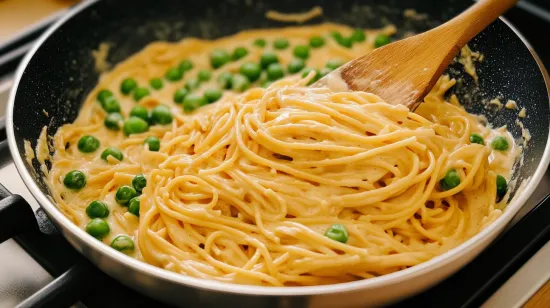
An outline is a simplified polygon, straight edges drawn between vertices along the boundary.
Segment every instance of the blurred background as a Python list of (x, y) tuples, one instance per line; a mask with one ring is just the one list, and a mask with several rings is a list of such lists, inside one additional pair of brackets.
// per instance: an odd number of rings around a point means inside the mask
[(23, 31), (28, 27), (33, 24), (40, 21), (68, 8), (69, 6), (73, 5), (78, 1), (72, 0), (42, 0), (38, 1), (34, 0), (0, 0), (0, 45), (14, 37), (17, 34)]

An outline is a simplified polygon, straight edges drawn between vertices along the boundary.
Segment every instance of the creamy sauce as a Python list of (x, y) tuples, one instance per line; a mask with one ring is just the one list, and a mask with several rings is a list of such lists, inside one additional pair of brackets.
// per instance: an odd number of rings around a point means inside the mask
[(527, 147), (529, 142), (531, 139), (531, 135), (528, 129), (524, 127), (523, 123), (519, 120), (516, 120), (516, 125), (521, 128), (522, 136), (522, 143), (525, 149)]
[[(32, 147), (32, 143), (28, 140), (24, 140), (24, 143), (25, 157), (29, 166), (32, 166), (33, 164), (32, 162), (35, 157), (36, 157), (34, 151)], [(30, 170), (35, 170), (33, 169), (32, 169)]]
[(406, 9), (405, 11), (404, 9), (403, 16), (406, 18), (413, 20), (419, 21), (426, 20), (428, 19), (428, 15), (423, 13), (418, 13), (416, 10), (412, 9)]
[(505, 108), (513, 110), (517, 110), (518, 108), (516, 101), (512, 100), (508, 100), (505, 105)]
[(107, 60), (108, 55), (110, 47), (111, 46), (106, 43), (101, 43), (98, 48), (97, 50), (92, 50), (92, 55), (95, 61), (95, 70), (100, 73), (105, 72), (109, 69), (111, 65), (110, 64)]
[(478, 81), (478, 77), (475, 66), (474, 62), (481, 62), (483, 59), (483, 55), (478, 52), (473, 52), (468, 45), (467, 45), (462, 48), (460, 52), (459, 63), (461, 63), (464, 67), (465, 72), (471, 76), (477, 83)]
[(524, 106), (520, 111), (518, 115), (520, 118), (525, 118), (526, 116), (526, 110)]
[(503, 108), (503, 105), (500, 99), (499, 98), (495, 98), (491, 100), (488, 103), (489, 106), (494, 106), (498, 110)]
[[(36, 152), (35, 150), (36, 157), (41, 166), (41, 170), (43, 174), (48, 175), (48, 170), (46, 166), (45, 161), (50, 159), (50, 150), (48, 142), (47, 127), (43, 127), (36, 146)], [(51, 152), (55, 151), (53, 150), (53, 148)]]
[[(320, 80), (311, 86), (318, 87), (326, 87), (332, 90), (332, 91), (339, 92), (349, 91), (349, 87), (347, 83), (342, 79), (341, 74), (339, 70), (336, 70)], [(313, 72), (307, 77), (312, 78), (314, 74), (313, 75)]]
[[(275, 39), (285, 37), (291, 46), (306, 45), (311, 36), (325, 37), (325, 47), (311, 50), (306, 67), (322, 68), (328, 60), (337, 59), (347, 62), (372, 49), (377, 33), (394, 33), (395, 27), (376, 30), (365, 30), (366, 40), (345, 49), (329, 36), (335, 30), (347, 36), (354, 30), (350, 27), (333, 24), (323, 24), (317, 26), (247, 31), (213, 41), (190, 38), (178, 43), (153, 43), (103, 75), (98, 85), (87, 98), (75, 122), (61, 127), (53, 138), (56, 153), (50, 158), (45, 128), (36, 148), (36, 157), (44, 167), (46, 159), (52, 159), (53, 167), (47, 178), (55, 201), (65, 215), (83, 229), (90, 220), (84, 210), (92, 200), (102, 200), (109, 205), (111, 213), (106, 219), (112, 231), (102, 241), (108, 245), (119, 234), (129, 235), (136, 243), (136, 250), (127, 253), (136, 258), (181, 274), (236, 283), (275, 285), (304, 285), (334, 283), (381, 275), (420, 263), (461, 243), (501, 215), (507, 201), (495, 202), (495, 177), (499, 174), (510, 180), (512, 167), (522, 152), (505, 127), (493, 129), (477, 117), (466, 113), (454, 94), (446, 104), (443, 96), (457, 82), (447, 76), (442, 77), (414, 114), (404, 106), (390, 106), (374, 95), (366, 93), (346, 93), (347, 87), (337, 75), (326, 79), (320, 88), (302, 88), (308, 80), (299, 81), (298, 74), (276, 83), (266, 90), (255, 88), (241, 95), (227, 90), (220, 101), (186, 114), (173, 100), (174, 92), (204, 69), (213, 70), (211, 79), (202, 83), (193, 93), (202, 94), (207, 89), (218, 87), (217, 78), (223, 72), (237, 73), (244, 62), (257, 62), (264, 51), (274, 51), (285, 68), (294, 57), (292, 47), (275, 51), (271, 44)], [(372, 194), (398, 182), (415, 163), (409, 157), (418, 156), (421, 170), (438, 170), (435, 175), (438, 180), (452, 167), (465, 175), (471, 172), (465, 192), (445, 197), (450, 204), (436, 209), (427, 208), (424, 203), (409, 205), (400, 212), (419, 206), (419, 211), (440, 227), (416, 218), (414, 210), (401, 220), (387, 219), (385, 215), (397, 215), (391, 209), (421, 197), (414, 193), (415, 180), (395, 191), (405, 191), (396, 197), (397, 203), (388, 194), (380, 205), (371, 199), (352, 197), (359, 188), (342, 185), (315, 188), (311, 180), (302, 182), (298, 176), (288, 183), (290, 170), (280, 166), (289, 158), (283, 155), (279, 162), (270, 156), (259, 165), (250, 162), (284, 141), (295, 147), (294, 140), (284, 135), (288, 126), (301, 117), (315, 128), (327, 126), (328, 130), (316, 133), (327, 140), (322, 142), (307, 137), (308, 129), (292, 130), (297, 138), (305, 138), (303, 147), (318, 146), (324, 149), (306, 153), (312, 159), (291, 160), (290, 166), (318, 161), (319, 165), (302, 172), (313, 172), (317, 182), (332, 179), (344, 182), (357, 176), (352, 159), (358, 145), (372, 147), (363, 141), (371, 126), (374, 136), (393, 144), (392, 134), (402, 134), (398, 142), (410, 142), (410, 146), (388, 152), (389, 158), (385, 157), (361, 174), (378, 185), (370, 188)], [(109, 130), (102, 124), (105, 116), (95, 97), (103, 89), (111, 90), (120, 104), (125, 119), (133, 107), (139, 105), (149, 109), (160, 104), (169, 105), (174, 117), (172, 124), (151, 126), (148, 132), (129, 136)], [(148, 86), (150, 79), (164, 76), (166, 71), (186, 58), (195, 65), (181, 80), (173, 83), (164, 80), (164, 87), (137, 102), (119, 92), (121, 81), (128, 77), (134, 78), (140, 86)], [(147, 175), (148, 185), (140, 198), (142, 205), (139, 218), (115, 201), (116, 188), (128, 185), (137, 174)], [(345, 222), (353, 239), (349, 245), (335, 247), (322, 234), (329, 224), (326, 218)], [(248, 48), (249, 54), (214, 71), (210, 66), (209, 52), (220, 48), (231, 51), (240, 46)], [(89, 179), (84, 190), (72, 191), (63, 186), (63, 176), (74, 169), (82, 170)], [(307, 254), (323, 253), (329, 262), (308, 259), (293, 252), (279, 253), (288, 240), (296, 241)], [(83, 134), (90, 134), (99, 139), (101, 146), (95, 153), (81, 153), (76, 145)], [(104, 161), (99, 158), (101, 151), (111, 145), (124, 151), (124, 161)], [(263, 268), (277, 268), (290, 278), (275, 278), (247, 267), (248, 262)], [(488, 144), (498, 136), (505, 137), (511, 146), (506, 152), (493, 151)], [(142, 142), (148, 136), (156, 136), (162, 141), (160, 152), (147, 151)], [(203, 184), (214, 169), (227, 170), (218, 183)], [(488, 146), (470, 145), (469, 133), (479, 133)], [(296, 220), (275, 219), (283, 205)], [(351, 168), (327, 163), (336, 158), (350, 160)], [(391, 155), (397, 156), (409, 153), (406, 162), (393, 165)], [(271, 140), (269, 145), (244, 138), (243, 129), (250, 136)], [(246, 113), (248, 119), (259, 119), (242, 126), (235, 117)], [(246, 139), (247, 159), (234, 147)], [(223, 234), (235, 224), (239, 224), (239, 237)], [(252, 42), (257, 38), (267, 39), (268, 45), (264, 48), (255, 47)], [(226, 218), (231, 220), (213, 227), (199, 224)], [(271, 259), (253, 257), (261, 251), (266, 244)], [(343, 125), (350, 132), (339, 137), (330, 135)], [(208, 199), (213, 205), (192, 201), (202, 195), (212, 195)], [(385, 178), (381, 169), (389, 168), (396, 179)], [(158, 201), (174, 193), (176, 197), (162, 206)], [(178, 190), (168, 189), (176, 181), (187, 182)], [(203, 246), (199, 255), (186, 247), (198, 247), (199, 241)], [(236, 267), (230, 270), (215, 262), (211, 258)], [(429, 150), (436, 154), (437, 163), (424, 154)], [(364, 129), (356, 140), (350, 139), (358, 128)], [(291, 104), (312, 104), (315, 111)], [(259, 183), (274, 185), (270, 189), (258, 188)], [(293, 270), (305, 271), (308, 277), (293, 274)], [(304, 187), (309, 187), (295, 197), (288, 197)], [(227, 157), (239, 157), (235, 166)], [(325, 146), (338, 147), (339, 151), (325, 150)], [(441, 200), (441, 192), (435, 192), (434, 200)], [(243, 180), (254, 173), (259, 175), (251, 180)], [(420, 131), (418, 136), (410, 135), (412, 129)], [(303, 155), (303, 149), (294, 149), (296, 154)], [(220, 233), (209, 233), (211, 228), (218, 229)], [(369, 200), (375, 204), (358, 206)], [(335, 250), (345, 252), (340, 258)], [(286, 147), (277, 146), (280, 154)], [(247, 191), (256, 194), (245, 198)], [(416, 174), (419, 182), (427, 181)], [(325, 193), (323, 200), (314, 201)], [(168, 174), (180, 174), (176, 179)], [(232, 140), (225, 147), (224, 140)], [(351, 154), (341, 156), (338, 151)], [(446, 215), (451, 207), (454, 212)]]

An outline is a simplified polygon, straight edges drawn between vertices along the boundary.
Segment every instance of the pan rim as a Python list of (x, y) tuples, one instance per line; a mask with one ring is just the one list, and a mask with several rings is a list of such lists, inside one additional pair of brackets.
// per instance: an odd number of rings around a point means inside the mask
[[(82, 253), (83, 249), (74, 243), (64, 233), (68, 233), (75, 237), (80, 243), (97, 252), (103, 257), (109, 258), (113, 262), (137, 272), (183, 286), (224, 293), (261, 296), (303, 296), (335, 294), (356, 291), (377, 289), (393, 285), (431, 273), (440, 268), (448, 266), (455, 261), (465, 257), (484, 241), (502, 231), (509, 223), (530, 197), (539, 184), (550, 163), (550, 126), (549, 134), (541, 161), (522, 193), (518, 198), (508, 205), (507, 209), (497, 220), (465, 242), (450, 250), (425, 262), (409, 268), (385, 275), (373, 278), (337, 284), (314, 286), (286, 287), (273, 287), (235, 284), (186, 276), (157, 267), (130, 257), (113, 249), (89, 235), (68, 219), (46, 195), (42, 193), (40, 189), (25, 166), (24, 159), (20, 154), (16, 143), (13, 120), (13, 115), (16, 94), (25, 69), (34, 55), (43, 44), (55, 31), (81, 12), (93, 6), (98, 0), (88, 0), (78, 5), (52, 25), (37, 41), (21, 62), (16, 72), (14, 82), (9, 97), (6, 116), (7, 137), (9, 148), (17, 170), (33, 196), (57, 226), (61, 227), (63, 235), (84, 257), (89, 258), (86, 254)], [(522, 34), (504, 18), (500, 16), (500, 20), (516, 34), (531, 53), (539, 68), (545, 82), (548, 98), (550, 102), (550, 78), (540, 58)]]

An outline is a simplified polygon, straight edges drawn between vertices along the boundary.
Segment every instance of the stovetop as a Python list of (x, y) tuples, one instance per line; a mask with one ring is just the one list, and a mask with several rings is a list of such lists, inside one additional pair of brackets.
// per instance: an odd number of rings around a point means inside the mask
[[(98, 271), (80, 255), (55, 231), (18, 175), (14, 165), (10, 160), (5, 138), (2, 118), (9, 89), (11, 85), (11, 75), (26, 49), (45, 27), (38, 25), (17, 48), (12, 48), (8, 52), (0, 46), (0, 183), (13, 193), (23, 196), (41, 219), (41, 228), (43, 232), (31, 232), (0, 244), (0, 307), (31, 307), (48, 298), (56, 298), (56, 294), (63, 293), (58, 302), (49, 302), (52, 307), (72, 306), (77, 307), (124, 307), (128, 306), (141, 307), (165, 307), (161, 303), (137, 293)], [(490, 288), (484, 288), (486, 281), (495, 278), (484, 276), (482, 264), (491, 254), (483, 254), (462, 270), (439, 285), (419, 295), (396, 304), (391, 307), (425, 306), (430, 307), (478, 307), (519, 307), (550, 278), (550, 267), (546, 264), (550, 255), (550, 244), (546, 244), (520, 263), (513, 276), (507, 275), (499, 276), (497, 284), (492, 284)], [(533, 46), (547, 66), (550, 67), (550, 42), (541, 30), (550, 28), (550, 3), (546, 0), (520, 1), (519, 6), (505, 15), (514, 24)], [(550, 170), (544, 177), (538, 188), (514, 220), (513, 224), (534, 207), (550, 192)], [(71, 287), (72, 278), (80, 280), (80, 288)]]

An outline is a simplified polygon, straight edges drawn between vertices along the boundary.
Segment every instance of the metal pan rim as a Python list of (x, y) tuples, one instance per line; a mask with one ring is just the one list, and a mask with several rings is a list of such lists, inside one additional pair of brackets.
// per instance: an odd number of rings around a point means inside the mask
[[(173, 283), (189, 287), (212, 291), (245, 295), (282, 296), (301, 296), (334, 294), (354, 291), (378, 289), (386, 287), (428, 274), (449, 265), (453, 262), (470, 254), (476, 247), (489, 238), (493, 237), (509, 223), (535, 190), (547, 169), (550, 162), (550, 130), (543, 156), (536, 171), (532, 176), (521, 195), (513, 202), (509, 204), (507, 210), (494, 222), (479, 233), (460, 245), (445, 253), (420, 264), (397, 272), (374, 278), (338, 284), (315, 286), (293, 287), (272, 287), (241, 285), (208, 280), (186, 276), (165, 270), (135, 259), (113, 249), (92, 237), (73, 223), (58, 210), (56, 206), (40, 189), (25, 166), (24, 159), (19, 152), (16, 143), (13, 122), (13, 114), (17, 89), (22, 76), (28, 64), (41, 45), (59, 28), (80, 12), (90, 8), (100, 0), (90, 0), (82, 3), (73, 8), (69, 13), (61, 18), (44, 33), (22, 61), (16, 73), (12, 90), (9, 97), (6, 117), (8, 144), (18, 172), (34, 197), (44, 209), (69, 242), (79, 251), (94, 250), (118, 264), (129, 268), (134, 271)], [(550, 78), (541, 61), (523, 35), (501, 16), (500, 20), (506, 24), (522, 41), (530, 51), (544, 78), (548, 94), (550, 94)]]

